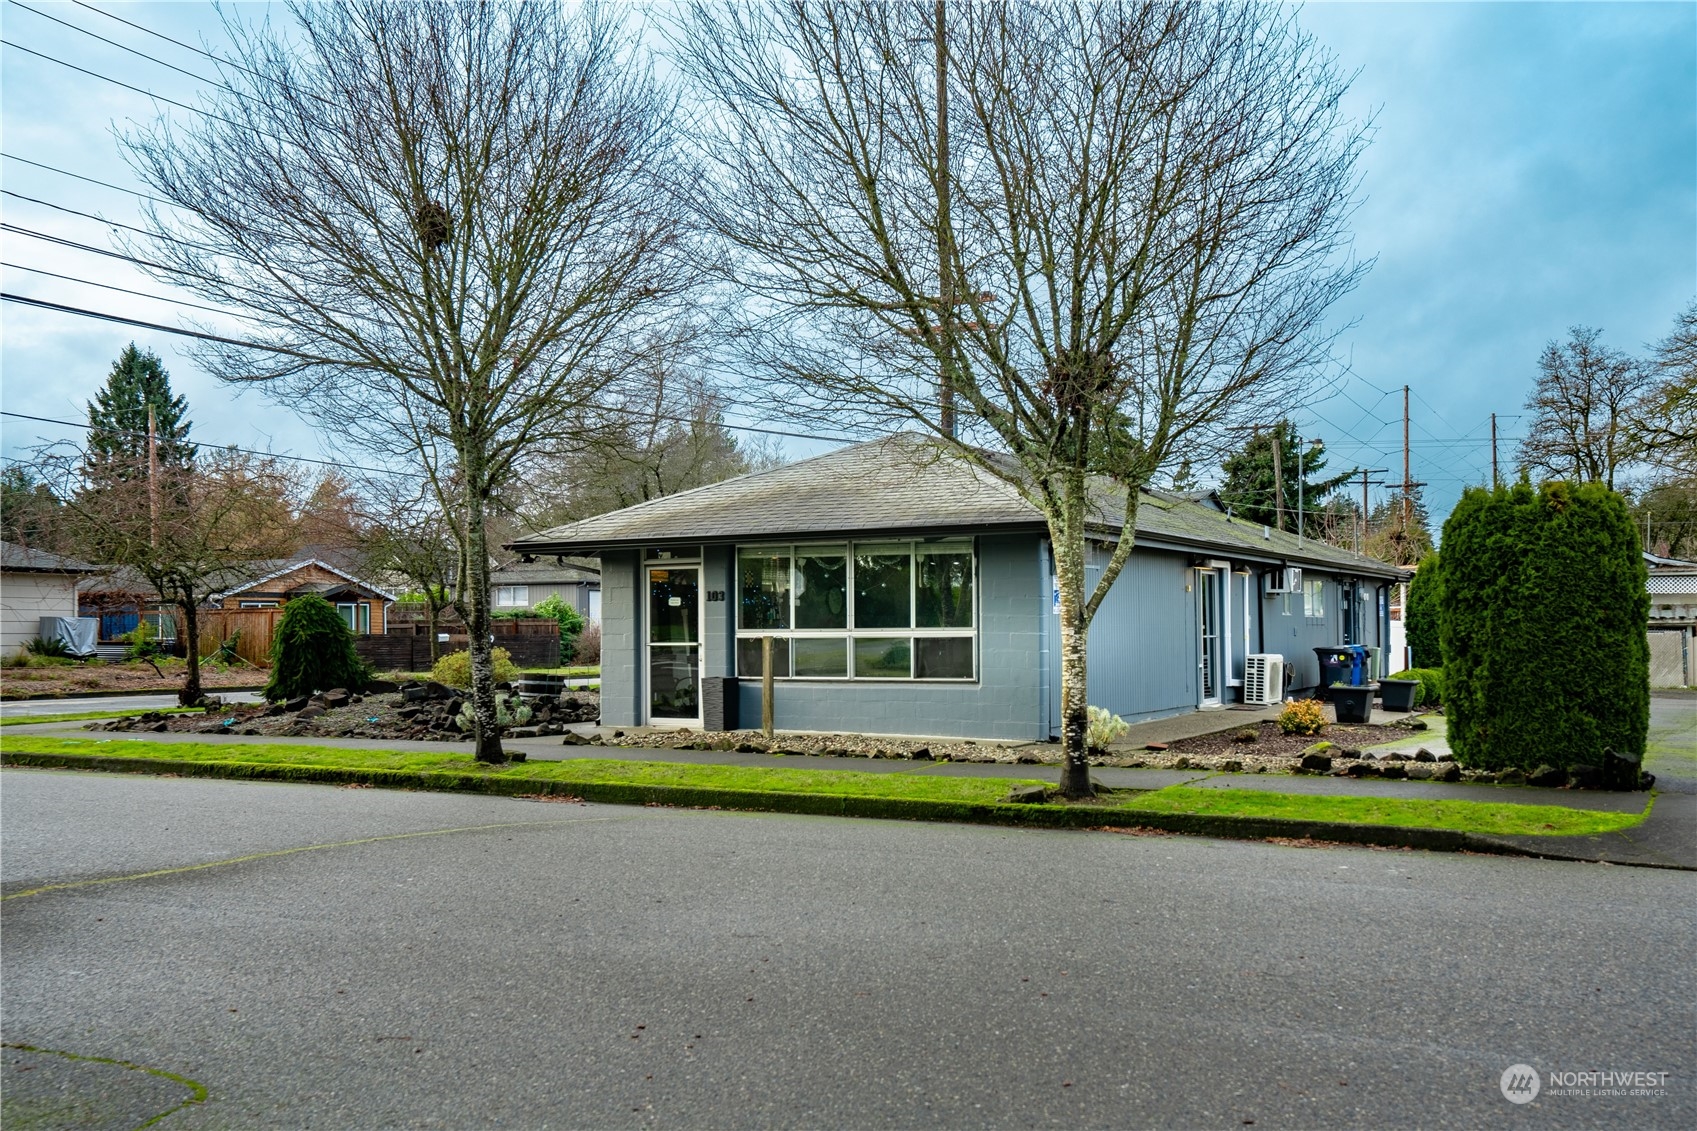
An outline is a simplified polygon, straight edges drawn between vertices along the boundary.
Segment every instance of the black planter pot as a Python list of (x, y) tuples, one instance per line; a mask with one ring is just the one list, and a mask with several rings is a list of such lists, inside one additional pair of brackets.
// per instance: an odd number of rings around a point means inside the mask
[(1415, 698), (1420, 685), (1418, 680), (1381, 679), (1379, 685), (1382, 707), (1389, 711), (1412, 712), (1415, 707)]
[(1329, 697), (1334, 706), (1338, 724), (1365, 724), (1370, 722), (1373, 690), (1370, 686), (1351, 686), (1346, 685), (1329, 687)]

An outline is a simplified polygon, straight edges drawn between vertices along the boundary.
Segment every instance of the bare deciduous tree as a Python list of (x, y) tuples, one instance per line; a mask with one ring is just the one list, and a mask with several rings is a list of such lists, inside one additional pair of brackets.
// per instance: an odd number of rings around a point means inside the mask
[(536, 3), (292, 3), (293, 34), (230, 22), (236, 54), (202, 119), (135, 132), (126, 142), (136, 172), (173, 210), (155, 212), (146, 257), (172, 282), (249, 314), (253, 338), (277, 352), (215, 347), (202, 360), (226, 380), (258, 384), (348, 442), (412, 462), (459, 543), (472, 662), (476, 757), (503, 761), (494, 707), (485, 519), (490, 500), (534, 456), (571, 437), (585, 406), (621, 375), (627, 352), (688, 285), (693, 257), (681, 253), (670, 103), (654, 84), (611, 9)]
[[(700, 2), (681, 23), (680, 64), (713, 104), (699, 126), (709, 170), (702, 211), (732, 250), (728, 274), (752, 299), (740, 338), (751, 369), (776, 381), (799, 414), (832, 414), (838, 426), (921, 427), (946, 450), (1003, 478), (1046, 515), (1061, 601), (1063, 792), (1087, 793), (1087, 629), (1132, 551), (1140, 489), (1180, 461), (1211, 459), (1228, 428), (1278, 418), (1299, 402), (1330, 351), (1321, 316), (1365, 268), (1349, 259), (1346, 229), (1366, 127), (1346, 120), (1338, 105), (1348, 81), (1286, 11), (1265, 5), (992, 2), (950, 5), (939, 28), (939, 5), (777, 1), (758, 7)], [(1086, 534), (1114, 542), (1094, 589), (1086, 592)], [(938, 404), (952, 400), (959, 433)]]
[(195, 455), (159, 465), (151, 478), (147, 457), (103, 452), (95, 463), (84, 454), (49, 448), (40, 454), (36, 467), (64, 502), (68, 542), (77, 555), (101, 565), (126, 568), (150, 586), (162, 604), (177, 608), (188, 671), (178, 701), (191, 707), (202, 701), (198, 644), (200, 612), (207, 598), (237, 575), (231, 571), (249, 561), (278, 557), (292, 550), (293, 526), (287, 519), (301, 486), (283, 461), (236, 451), (202, 447)]
[(1539, 360), (1539, 377), (1524, 406), (1534, 415), (1519, 449), (1519, 467), (1542, 478), (1602, 483), (1614, 490), (1618, 474), (1641, 454), (1641, 445), (1631, 425), (1630, 412), (1652, 381), (1648, 370), (1636, 359), (1599, 343), (1600, 330), (1575, 325), (1566, 344), (1549, 343)]
[(1633, 410), (1633, 424), (1646, 459), (1657, 471), (1690, 489), (1697, 488), (1697, 303), (1691, 304), (1677, 317), (1674, 330), (1654, 348), (1654, 379)]

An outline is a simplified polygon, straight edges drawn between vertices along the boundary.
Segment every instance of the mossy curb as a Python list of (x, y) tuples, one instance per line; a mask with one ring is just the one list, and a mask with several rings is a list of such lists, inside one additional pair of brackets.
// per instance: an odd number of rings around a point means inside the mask
[(501, 796), (547, 795), (575, 797), (599, 803), (983, 824), (1033, 828), (1138, 828), (1231, 839), (1291, 839), (1454, 852), (1471, 851), (1515, 855), (1545, 855), (1528, 847), (1452, 830), (1268, 818), (1162, 813), (1080, 806), (995, 804), (918, 799), (884, 798), (476, 775), (461, 773), (295, 766), (256, 763), (179, 761), (99, 755), (51, 754), (7, 750), (0, 758), (4, 765), (240, 780), (352, 785)]

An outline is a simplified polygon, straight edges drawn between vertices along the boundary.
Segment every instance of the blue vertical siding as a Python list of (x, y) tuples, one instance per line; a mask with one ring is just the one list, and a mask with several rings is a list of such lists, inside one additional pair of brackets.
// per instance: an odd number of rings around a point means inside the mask
[[(1198, 586), (1186, 555), (1139, 549), (1134, 554), (1101, 605), (1090, 629), (1088, 656), (1089, 702), (1129, 720), (1149, 719), (1192, 711), (1199, 701)], [(1092, 552), (1087, 563), (1087, 584), (1094, 587), (1108, 556), (1104, 550)]]
[(640, 701), (642, 681), (639, 677), (639, 667), (642, 661), (643, 616), (641, 559), (637, 551), (608, 551), (602, 555), (602, 603), (601, 720), (604, 726), (628, 726), (640, 724), (644, 718)]

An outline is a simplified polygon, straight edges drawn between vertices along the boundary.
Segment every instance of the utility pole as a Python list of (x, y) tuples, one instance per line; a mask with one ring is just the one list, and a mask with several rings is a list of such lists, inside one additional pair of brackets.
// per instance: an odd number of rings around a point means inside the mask
[[(1384, 473), (1389, 469), (1364, 469), (1360, 471), (1362, 496), (1361, 500), (1360, 521), (1358, 527), (1355, 548), (1357, 553), (1363, 552), (1367, 530), (1369, 499), (1368, 492), (1370, 475)], [(1382, 481), (1374, 481), (1375, 485), (1383, 485)]]
[(1406, 540), (1411, 523), (1411, 474), (1409, 432), (1409, 386), (1405, 384), (1403, 402), (1403, 460), (1404, 466), (1402, 507), (1401, 512), (1402, 519), (1401, 532)]
[(157, 549), (159, 538), (160, 509), (158, 487), (158, 465), (155, 405), (148, 403), (148, 435), (147, 440), (148, 462), (148, 490), (150, 513), (150, 545)]
[(1277, 527), (1282, 533), (1284, 522), (1284, 504), (1282, 470), (1282, 445), (1285, 423), (1281, 421), (1273, 427), (1272, 438), (1272, 456), (1276, 518)]
[[(948, 92), (947, 71), (948, 55), (945, 28), (945, 0), (935, 0), (934, 35), (937, 117), (937, 221), (938, 229), (940, 318), (946, 326), (954, 317), (951, 277), (954, 252), (952, 234), (950, 168), (948, 141)], [(944, 327), (940, 335), (939, 368), (939, 427), (944, 436), (952, 438), (956, 435), (954, 393), (950, 373), (953, 362), (951, 333)]]
[(1493, 412), (1491, 418), (1492, 481), (1493, 489), (1501, 486), (1498, 463), (1498, 444), (1497, 415)]

